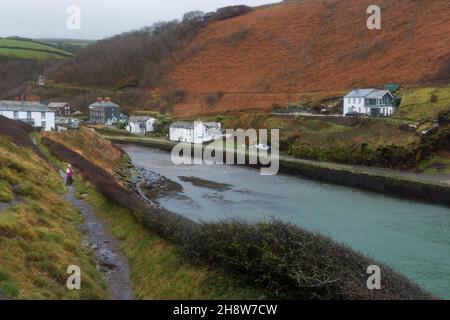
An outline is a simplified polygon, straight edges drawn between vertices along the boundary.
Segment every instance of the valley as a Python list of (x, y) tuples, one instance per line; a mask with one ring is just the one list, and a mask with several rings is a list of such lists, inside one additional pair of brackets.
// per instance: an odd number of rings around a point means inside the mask
[[(117, 7), (85, 12), (94, 2), (84, 4), (82, 29), (39, 34), (34, 39), (10, 35), (0, 38), (0, 300), (427, 300), (450, 299), (450, 208), (450, 45), (448, 40), (450, 8), (449, 0), (379, 0), (381, 28), (367, 28), (371, 0), (287, 0), (258, 6), (230, 5), (208, 12), (193, 10), (178, 17), (149, 11), (142, 26), (134, 26), (140, 15), (125, 17)], [(382, 274), (381, 286), (374, 291), (367, 280), (375, 268)], [(70, 270), (81, 270), (81, 288), (70, 287)], [(111, 36), (108, 30), (127, 21), (135, 28)], [(183, 309), (184, 304), (176, 303), (178, 313), (207, 313), (204, 308)], [(92, 23), (107, 37), (90, 39)], [(53, 21), (47, 16), (41, 26)]]

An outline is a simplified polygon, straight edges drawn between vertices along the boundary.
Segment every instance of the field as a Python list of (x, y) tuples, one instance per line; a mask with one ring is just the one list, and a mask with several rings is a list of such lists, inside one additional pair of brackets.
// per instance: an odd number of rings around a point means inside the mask
[(18, 39), (10, 39), (0, 38), (0, 55), (5, 56), (23, 59), (35, 59), (39, 60), (54, 59), (64, 59), (73, 55), (68, 52), (47, 44), (36, 42), (32, 40)]
[(37, 41), (44, 43), (49, 44), (60, 49), (74, 54), (76, 53), (82, 49), (95, 42), (94, 40), (74, 39), (37, 39)]
[(440, 111), (450, 110), (450, 85), (441, 86), (427, 87), (404, 90), (398, 93), (402, 96), (402, 102), (396, 114), (397, 117), (423, 122), (423, 121), (436, 120)]

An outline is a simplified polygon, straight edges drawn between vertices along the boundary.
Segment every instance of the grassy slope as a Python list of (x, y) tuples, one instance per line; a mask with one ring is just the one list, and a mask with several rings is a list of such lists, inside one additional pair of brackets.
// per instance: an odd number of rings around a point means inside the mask
[[(174, 246), (142, 226), (128, 210), (112, 204), (103, 197), (91, 186), (76, 179), (76, 185), (79, 195), (84, 194), (86, 200), (93, 208), (97, 215), (105, 221), (113, 236), (123, 241), (123, 249), (129, 260), (132, 273), (132, 280), (136, 297), (140, 299), (256, 299), (264, 297), (264, 293), (241, 284), (230, 277), (225, 277), (204, 267), (193, 265), (182, 259)], [(120, 165), (123, 155), (112, 144), (91, 130), (82, 127), (82, 130), (59, 133), (44, 134), (70, 148), (111, 173)], [(44, 150), (47, 157), (52, 156)], [(59, 161), (52, 158), (53, 163)]]
[(0, 39), (0, 55), (13, 57), (25, 59), (40, 59), (40, 60), (52, 58), (62, 59), (66, 58), (72, 54), (67, 52), (46, 44), (30, 41), (25, 40), (7, 39)]
[(50, 133), (42, 133), (46, 136), (50, 136), (52, 140), (62, 144), (87, 158), (89, 161), (111, 173), (113, 173), (115, 167), (120, 160), (123, 153), (113, 147), (112, 143), (102, 138), (92, 130), (84, 127), (79, 130), (69, 132), (69, 134), (65, 133), (58, 133), (54, 132)]
[(110, 228), (112, 235), (122, 241), (122, 247), (129, 260), (132, 272), (131, 277), (135, 294), (138, 299), (256, 299), (264, 296), (262, 292), (236, 285), (229, 279), (225, 278), (214, 272), (210, 271), (205, 267), (193, 266), (180, 257), (174, 245), (157, 236), (137, 222), (129, 211), (112, 204), (103, 197), (91, 186), (78, 180), (76, 184), (79, 195), (84, 194), (87, 202), (91, 205), (98, 216), (105, 221)]
[(37, 39), (38, 42), (49, 44), (53, 46), (57, 47), (65, 51), (70, 52), (75, 54), (76, 53), (82, 49), (95, 42), (95, 40), (72, 39), (71, 39)]
[[(396, 116), (417, 121), (423, 121), (436, 120), (440, 111), (450, 110), (450, 85), (444, 85), (446, 86), (441, 86), (418, 88), (405, 90), (399, 93), (402, 95), (402, 102)], [(437, 98), (437, 101), (431, 103), (431, 98), (434, 94)]]
[[(103, 281), (90, 252), (82, 244), (83, 236), (78, 227), (82, 221), (81, 215), (68, 203), (63, 199), (64, 187), (58, 175), (49, 164), (38, 157), (30, 150), (13, 144), (6, 138), (0, 135), (0, 189), (7, 194), (11, 194), (14, 185), (17, 192), (14, 196), (19, 203), (0, 212), (0, 290), (10, 298), (31, 299), (101, 299), (107, 297)], [(82, 273), (82, 289), (78, 291), (71, 291), (66, 288), (66, 268), (71, 265), (77, 265), (81, 267)]]
[(280, 129), (280, 150), (290, 155), (301, 158), (309, 158), (317, 160), (361, 164), (370, 164), (386, 166), (402, 166), (402, 162), (398, 164), (388, 159), (389, 153), (381, 153), (385, 149), (391, 149), (395, 151), (394, 157), (405, 160), (403, 157), (410, 157), (410, 152), (414, 153), (420, 142), (419, 137), (412, 133), (408, 133), (398, 129), (400, 124), (395, 120), (385, 121), (381, 120), (363, 120), (356, 126), (346, 126), (320, 120), (313, 120), (299, 117), (295, 118), (280, 118), (261, 113), (243, 113), (238, 116), (226, 118), (223, 124), (225, 128), (255, 128)]

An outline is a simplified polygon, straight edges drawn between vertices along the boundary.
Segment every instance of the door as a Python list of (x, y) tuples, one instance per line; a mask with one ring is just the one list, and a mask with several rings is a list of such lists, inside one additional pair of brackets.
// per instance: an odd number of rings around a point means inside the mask
[(370, 115), (372, 117), (376, 117), (380, 116), (380, 109), (378, 108), (371, 108)]

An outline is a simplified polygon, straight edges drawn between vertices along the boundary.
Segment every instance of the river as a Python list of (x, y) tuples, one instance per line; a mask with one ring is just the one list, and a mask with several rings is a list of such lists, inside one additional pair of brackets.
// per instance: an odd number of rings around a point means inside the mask
[(174, 182), (180, 187), (179, 192), (156, 194), (153, 198), (160, 206), (196, 221), (215, 221), (230, 218), (240, 218), (250, 221), (256, 221), (272, 217), (295, 224), (312, 231), (317, 231), (387, 264), (428, 290), (444, 299), (450, 299), (450, 209), (445, 207), (396, 198), (374, 193), (282, 174), (275, 176), (261, 176), (258, 170), (237, 166), (214, 165), (176, 166), (170, 161), (170, 153), (156, 149), (127, 145), (122, 148), (128, 153), (137, 168), (149, 170)]

